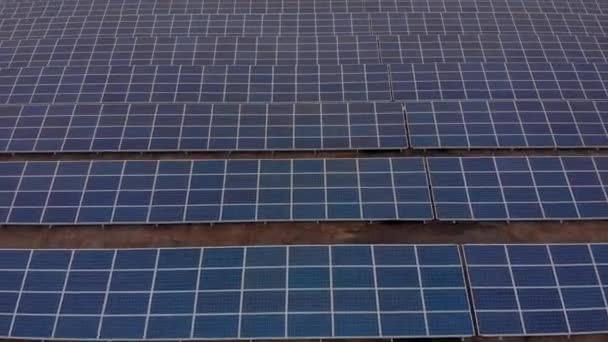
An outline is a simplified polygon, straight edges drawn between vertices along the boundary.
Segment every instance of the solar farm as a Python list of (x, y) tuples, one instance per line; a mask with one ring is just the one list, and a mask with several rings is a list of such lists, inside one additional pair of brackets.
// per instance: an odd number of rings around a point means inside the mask
[(608, 335), (608, 2), (599, 0), (0, 0), (0, 340), (5, 341), (324, 341), (547, 341), (600, 342)]

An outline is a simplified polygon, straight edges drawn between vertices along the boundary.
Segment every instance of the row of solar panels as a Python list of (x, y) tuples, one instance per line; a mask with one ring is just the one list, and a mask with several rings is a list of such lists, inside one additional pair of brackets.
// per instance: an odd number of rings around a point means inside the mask
[(70, 16), (79, 15), (104, 15), (179, 14), (226, 13), (257, 13), (340, 12), (393, 12), (397, 11), (412, 12), (504, 12), (515, 13), (519, 12), (538, 13), (608, 13), (608, 5), (600, 1), (586, 0), (575, 0), (571, 1), (561, 0), (524, 1), (520, 0), (473, 0), (465, 2), (444, 0), (328, 0), (324, 1), (318, 0), (305, 1), (281, 0), (254, 1), (250, 0), (226, 0), (174, 1), (170, 2), (154, 1), (88, 1), (31, 1), (5, 2), (0, 7), (0, 17), (16, 18)]
[(183, 36), (215, 36), (330, 35), (387, 35), (404, 34), (505, 33), (572, 34), (583, 35), (607, 35), (608, 27), (608, 15), (592, 14), (574, 14), (548, 13), (536, 14), (520, 13), (516, 14), (504, 13), (414, 13), (377, 13), (267, 14), (222, 15), (158, 15), (58, 17), (50, 18), (0, 19), (0, 40), (77, 37), (138, 36), (164, 36), (168, 35)]
[(0, 221), (9, 224), (87, 224), (233, 222), (360, 220), (437, 220), (452, 221), (483, 220), (579, 220), (608, 218), (608, 157), (441, 157), (417, 158), (316, 159), (243, 160), (123, 161), (0, 162)]
[[(226, 247), (100, 250), (0, 250), (0, 336), (11, 338), (77, 339), (81, 340), (204, 339), (435, 337), (562, 335), (604, 333), (608, 331), (608, 318), (605, 287), (608, 283), (608, 244), (513, 244), (509, 245), (463, 245), (464, 263), (457, 245), (308, 245), (248, 247)], [(468, 288), (472, 297), (473, 310), (469, 307)], [(474, 330), (471, 312), (476, 317)]]
[(169, 103), (127, 104), (0, 105), (0, 151), (11, 153), (48, 152), (207, 151), (375, 150), (428, 149), (445, 148), (608, 148), (608, 101), (503, 101), (433, 101), (381, 102), (257, 104), (248, 103), (232, 104), (173, 104)]
[(536, 63), (435, 63), (431, 64), (415, 64), (317, 65), (243, 66), (102, 66), (6, 68), (0, 70), (0, 104), (122, 102), (337, 102), (362, 101), (519, 99), (524, 100), (536, 99), (545, 100), (565, 99), (572, 100), (608, 100), (608, 64)]
[(335, 64), (372, 64), (482, 62), (513, 62), (534, 63), (541, 62), (564, 63), (608, 63), (608, 37), (594, 36), (515, 34), (424, 35), (377, 36), (284, 36), (238, 37), (234, 36), (220, 37), (181, 37), (177, 36), (159, 37), (56, 38), (38, 39), (8, 40), (0, 41), (0, 67), (75, 66), (110, 65), (258, 65)]

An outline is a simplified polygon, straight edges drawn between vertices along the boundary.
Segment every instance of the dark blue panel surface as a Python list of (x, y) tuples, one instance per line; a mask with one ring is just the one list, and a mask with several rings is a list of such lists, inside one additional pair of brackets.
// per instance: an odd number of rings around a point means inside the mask
[[(201, 339), (326, 338), (471, 336), (473, 332), (462, 267), (457, 246), (453, 245), (296, 245), (280, 246), (92, 250), (1, 250), (4, 264), (13, 265), (1, 279), (4, 285), (0, 294), (0, 336), (12, 338), (135, 340), (152, 339), (175, 340), (194, 338)], [(41, 273), (47, 274), (29, 288), (27, 280)], [(346, 165), (334, 164), (336, 170)]]
[(608, 198), (604, 181), (608, 166), (606, 158), (599, 157), (496, 157), (460, 158), (428, 158), (428, 164), (437, 218), (441, 220), (582, 220), (608, 218)]
[[(290, 103), (190, 104), (134, 103), (130, 105), (107, 103), (93, 105), (73, 104), (6, 106), (0, 107), (4, 114), (0, 134), (0, 151), (11, 152), (71, 152), (213, 150), (221, 151), (244, 150), (301, 150), (402, 149), (407, 147), (407, 140), (404, 115), (400, 103), (365, 102), (335, 103)], [(65, 190), (62, 196), (49, 197), (49, 202), (62, 205), (81, 201), (75, 192), (84, 186), (86, 168), (76, 172), (59, 175), (67, 176), (52, 184), (54, 189)], [(119, 196), (119, 201), (140, 202), (147, 203), (150, 193), (132, 192)], [(18, 177), (12, 176), (3, 186), (4, 190), (15, 189)], [(51, 215), (57, 220), (64, 216), (69, 216), (71, 212), (54, 210)], [(179, 179), (169, 179), (166, 184), (181, 184)], [(40, 134), (49, 131), (61, 131), (62, 134), (52, 135)], [(89, 184), (98, 183), (104, 185), (103, 180), (89, 180)], [(32, 107), (39, 108), (39, 112), (31, 113)], [(2, 130), (13, 133), (1, 134)], [(131, 183), (131, 178), (122, 181)]]
[[(230, 160), (164, 161), (30, 162), (20, 168), (23, 176), (19, 186), (12, 186), (15, 162), (0, 163), (0, 197), (6, 197), (6, 201), (0, 201), (0, 210), (5, 209), (8, 213), (3, 222), (11, 224), (88, 224), (209, 222), (228, 221), (310, 221), (333, 220), (427, 220), (433, 218), (424, 162), (422, 158), (374, 158), (368, 159)], [(156, 256), (144, 251), (139, 251), (133, 255), (117, 255), (116, 268), (154, 268)], [(75, 266), (79, 268), (81, 263), (107, 265), (111, 255), (75, 255)], [(67, 268), (71, 256), (64, 253), (58, 265), (45, 265), (44, 256), (36, 256), (32, 261), (35, 268)], [(169, 268), (174, 259), (186, 258), (192, 266), (198, 261), (195, 255), (159, 256), (159, 268)], [(54, 185), (64, 182), (72, 182), (74, 177), (84, 179), (79, 186), (68, 191)], [(70, 210), (75, 215), (59, 217), (47, 215), (54, 210)], [(51, 198), (65, 198), (67, 193), (76, 200), (72, 202), (52, 202)], [(57, 171), (65, 169), (73, 169), (70, 176)], [(22, 254), (16, 263), (20, 265), (26, 260)]]
[(465, 258), (477, 321), (480, 334), (485, 336), (598, 334), (608, 332), (608, 316), (606, 312), (606, 299), (601, 270), (606, 260), (602, 260), (602, 252), (605, 248), (604, 244), (586, 244), (514, 245), (464, 245)]
[(480, 101), (476, 99), (469, 101), (408, 101), (405, 105), (410, 140), (413, 148), (565, 148), (604, 147), (608, 145), (607, 123), (605, 116), (608, 103), (600, 101), (530, 100), (508, 100)]

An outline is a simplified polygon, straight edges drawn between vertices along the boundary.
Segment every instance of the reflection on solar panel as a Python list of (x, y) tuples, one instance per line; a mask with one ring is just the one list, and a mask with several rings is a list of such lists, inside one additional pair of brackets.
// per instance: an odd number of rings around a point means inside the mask
[(608, 244), (587, 244), (565, 245), (553, 244), (551, 245), (465, 245), (465, 257), (473, 299), (479, 334), (487, 336), (532, 335), (564, 335), (602, 333), (608, 332), (608, 320), (605, 287), (608, 282), (607, 274), (608, 266)]
[(413, 148), (481, 148), (494, 147), (498, 148), (587, 147), (608, 147), (608, 102), (547, 100), (543, 101), (522, 101), (457, 101), (450, 102), (432, 101), (410, 101), (405, 103), (410, 140)]
[(586, 36), (535, 34), (524, 34), (413, 35), (373, 36), (269, 36), (254, 37), (221, 36), (209, 37), (200, 36), (190, 37), (171, 36), (151, 37), (109, 37), (59, 38), (8, 40), (0, 41), (0, 66), (7, 67), (116, 65), (284, 65), (307, 64), (343, 64), (469, 62), (503, 62), (606, 63), (608, 59), (604, 51), (608, 49), (608, 38), (600, 36)]
[(344, 245), (338, 246), (240, 247), (175, 249), (89, 250), (0, 250), (1, 279), (0, 336), (15, 338), (87, 339), (220, 339), (358, 337), (463, 337), (472, 335), (470, 312), (458, 248), (454, 245), (415, 246), (411, 245)]
[(306, 65), (302, 66), (158, 66), (77, 67), (9, 68), (0, 70), (0, 103), (26, 103), (121, 102), (272, 102), (370, 101), (391, 99), (388, 71), (386, 65), (340, 65), (328, 66)]
[(141, 36), (234, 35), (270, 35), (344, 35), (395, 34), (514, 33), (595, 35), (605, 36), (608, 32), (608, 15), (548, 13), (463, 13), (457, 12), (435, 13), (408, 13), (384, 12), (382, 13), (334, 13), (312, 14), (274, 14), (260, 15), (256, 14), (234, 15), (188, 15), (96, 16), (11, 19), (0, 20), (0, 39), (24, 39), (78, 37)]
[(407, 148), (407, 143), (403, 111), (400, 103), (362, 103), (284, 104), (108, 104), (0, 106), (2, 114), (0, 148), (7, 152), (82, 151), (226, 150), (268, 150), (395, 149)]
[(397, 220), (427, 220), (433, 218), (423, 158), (370, 158), (364, 159), (231, 160), (161, 161), (8, 162), (0, 163), (0, 220), (10, 224), (145, 223), (238, 221)]
[(608, 157), (491, 157), (451, 158), (428, 158), (428, 165), (435, 209), (437, 218), (441, 220), (532, 220), (603, 219), (608, 218), (608, 199), (605, 181), (608, 174)]
[(532, 63), (446, 63), (444, 64), (401, 64), (391, 65), (391, 79), (395, 100), (453, 100), (476, 99), (608, 99), (608, 64)]
[(3, 17), (12, 18), (58, 16), (107, 15), (176, 14), (225, 13), (262, 13), (303, 12), (333, 13), (342, 12), (394, 12), (398, 11), (409, 12), (500, 12), (585, 13), (595, 14), (608, 12), (608, 7), (603, 2), (584, 0), (570, 0), (532, 1), (510, 0), (502, 1), (490, 0), (471, 0), (464, 3), (445, 0), (377, 0), (369, 1), (311, 0), (303, 2), (293, 2), (281, 0), (267, 0), (263, 2), (252, 0), (220, 0), (155, 2), (133, 1), (94, 1), (29, 2), (23, 1), (18, 2), (7, 0), (2, 9)]

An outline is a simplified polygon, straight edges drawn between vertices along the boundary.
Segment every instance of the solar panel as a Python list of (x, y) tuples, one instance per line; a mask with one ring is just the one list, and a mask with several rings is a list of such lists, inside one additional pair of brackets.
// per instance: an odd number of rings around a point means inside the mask
[(537, 63), (530, 64), (522, 63), (442, 63), (440, 64), (401, 64), (391, 65), (391, 83), (395, 100), (446, 100), (489, 99), (608, 99), (608, 65), (604, 64)]
[(608, 15), (586, 14), (542, 13), (464, 13), (456, 12), (434, 13), (414, 13), (383, 12), (379, 13), (327, 13), (305, 14), (241, 14), (233, 15), (221, 14), (199, 15), (150, 15), (130, 16), (112, 15), (108, 16), (98, 15), (93, 16), (8, 19), (0, 20), (0, 40), (18, 39), (126, 36), (229, 36), (350, 35), (441, 34), (465, 33), (469, 34), (488, 33), (533, 33), (544, 34), (607, 35)]
[(517, 34), (497, 34), (484, 33), (480, 34), (440, 34), (400, 35), (382, 36), (378, 37), (380, 53), (382, 62), (389, 64), (412, 63), (443, 63), (464, 62), (468, 63), (483, 62), (495, 63), (500, 62), (536, 63), (540, 62), (563, 63), (604, 63), (608, 61), (605, 51), (608, 51), (608, 38), (601, 36), (567, 35), (523, 33)]
[(12, 40), (0, 42), (0, 65), (15, 67), (49, 66), (132, 65), (285, 65), (308, 64), (375, 64), (380, 63), (377, 40), (375, 36), (316, 36), (230, 37), (189, 37), (169, 36), (167, 37), (124, 37)]
[(160, 1), (145, 2), (141, 1), (52, 1), (48, 2), (22, 1), (6, 1), (2, 8), (5, 17), (12, 18), (61, 16), (104, 15), (181, 14), (222, 13), (291, 13), (311, 12), (322, 13), (329, 12), (333, 13), (342, 12), (448, 12), (506, 12), (511, 13), (522, 12), (561, 13), (607, 13), (608, 6), (601, 2), (585, 0), (571, 1), (560, 0), (542, 1), (532, 1), (508, 0), (504, 1), (474, 0), (463, 3), (446, 0), (386, 0), (362, 1), (314, 0), (303, 2), (287, 2), (280, 0), (270, 0), (262, 2), (247, 0), (206, 0), (202, 1), (177, 1), (168, 3)]
[(456, 245), (370, 245), (296, 246), (228, 247), (101, 250), (1, 250), (0, 336), (18, 338), (123, 340), (128, 339), (213, 339), (405, 337), (464, 337), (472, 335), (472, 326), (461, 261)]
[(233, 160), (155, 161), (0, 162), (0, 221), (11, 224), (85, 224), (205, 222), (359, 220), (428, 220), (433, 218), (426, 174), (422, 158), (368, 158), (362, 159)]
[(502, 101), (407, 101), (405, 105), (409, 136), (413, 148), (557, 148), (608, 147), (608, 123), (605, 119), (605, 115), (608, 111), (608, 102), (596, 101), (528, 100)]
[(400, 103), (360, 103), (231, 104), (83, 104), (0, 106), (0, 110), (3, 114), (0, 120), (0, 149), (6, 152), (146, 151), (221, 150), (271, 150), (402, 149), (408, 147), (403, 112)]
[(604, 333), (608, 331), (608, 317), (605, 291), (608, 249), (607, 244), (564, 244), (534, 245), (512, 244), (510, 245), (464, 245), (465, 257), (479, 334), (483, 336), (536, 335), (568, 335)]
[(0, 69), (0, 103), (23, 103), (126, 102), (287, 102), (383, 101), (391, 99), (387, 65), (345, 65), (259, 66), (119, 66), (19, 68)]
[(186, 37), (174, 36), (139, 37), (96, 37), (5, 40), (0, 42), (0, 66), (7, 67), (157, 65), (285, 65), (308, 64), (373, 64), (479, 62), (510, 62), (533, 63), (543, 62), (562, 63), (607, 63), (608, 59), (604, 51), (608, 50), (608, 38), (600, 36), (531, 34), (457, 34), (439, 35), (435, 34), (376, 36), (224, 36), (207, 37), (201, 36)]
[(427, 158), (436, 217), (440, 220), (575, 220), (608, 218), (608, 199), (605, 181), (608, 171), (608, 158), (604, 157), (572, 156), (574, 157), (509, 157)]

